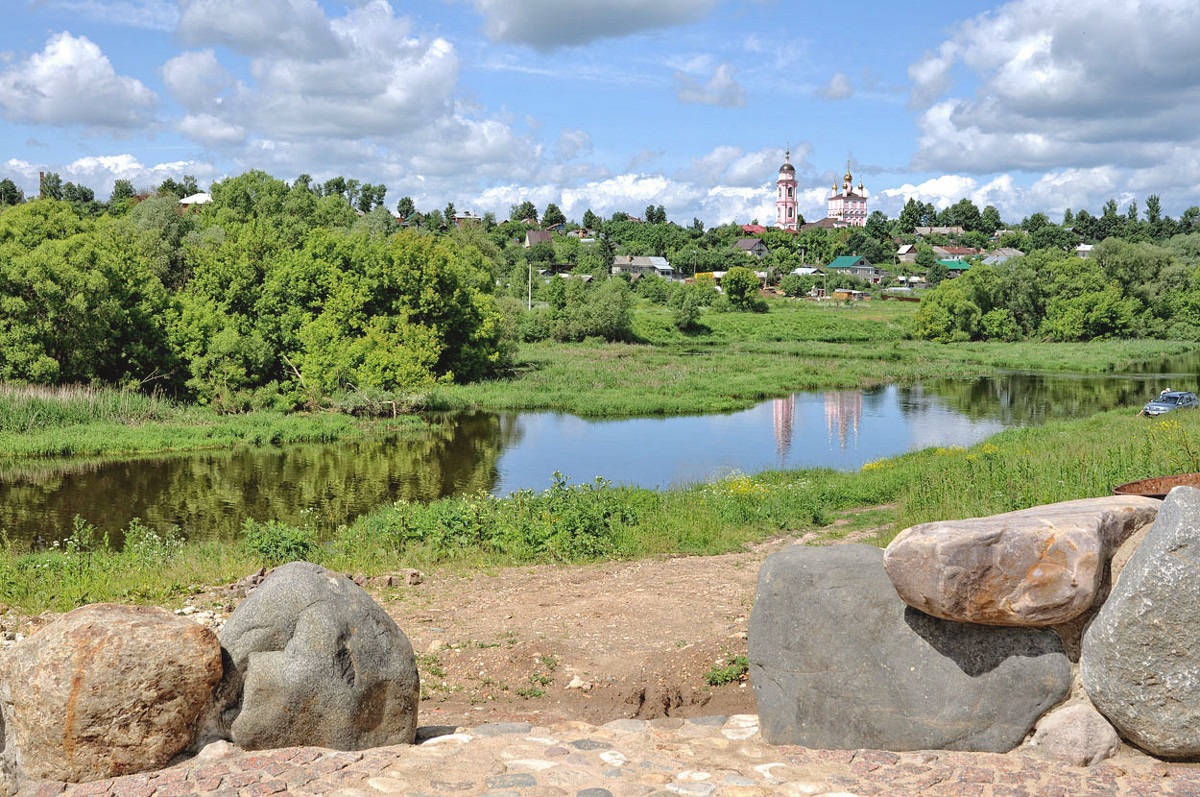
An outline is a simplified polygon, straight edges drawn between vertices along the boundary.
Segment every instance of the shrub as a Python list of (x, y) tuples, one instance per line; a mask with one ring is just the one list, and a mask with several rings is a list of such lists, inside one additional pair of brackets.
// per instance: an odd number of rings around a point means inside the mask
[(262, 523), (247, 518), (242, 528), (242, 546), (247, 553), (258, 558), (266, 564), (274, 566), (286, 562), (300, 560), (311, 561), (318, 550), (314, 530), (310, 528), (300, 528), (272, 520)]
[(753, 310), (759, 287), (759, 280), (752, 271), (743, 267), (735, 266), (727, 271), (722, 279), (722, 287), (732, 306), (739, 310)]

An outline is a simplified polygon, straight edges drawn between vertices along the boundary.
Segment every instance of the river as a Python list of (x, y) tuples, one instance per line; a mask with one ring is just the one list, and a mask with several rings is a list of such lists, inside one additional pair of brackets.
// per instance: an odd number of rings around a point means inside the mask
[(361, 439), (329, 444), (247, 448), (121, 459), (0, 462), (0, 525), (13, 540), (45, 545), (69, 535), (76, 515), (117, 538), (133, 517), (157, 527), (176, 525), (191, 539), (233, 539), (246, 518), (279, 520), (330, 529), (384, 503), (400, 499), (426, 501), (449, 495), (486, 491), (500, 496), (519, 489), (547, 487), (555, 470), (577, 483), (601, 476), (617, 483), (663, 488), (715, 478), (737, 471), (815, 467), (855, 469), (870, 461), (929, 446), (968, 446), (1001, 430), (1124, 407), (1133, 412), (1163, 387), (1197, 390), (1196, 356), (1123, 375), (1083, 376), (1004, 373), (975, 379), (934, 381), (916, 385), (799, 393), (729, 414), (596, 420), (560, 413), (475, 413), (434, 417), (429, 433), (416, 437)]

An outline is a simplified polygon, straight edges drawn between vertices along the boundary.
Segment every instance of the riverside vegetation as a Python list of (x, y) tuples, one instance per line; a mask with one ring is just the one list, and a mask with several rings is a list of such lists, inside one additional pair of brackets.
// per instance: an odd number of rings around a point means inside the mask
[[(1162, 217), (1095, 228), (1126, 240), (1100, 252), (1123, 270), (1114, 287), (1106, 274), (1058, 258), (1063, 229), (1031, 216), (1014, 243), (1034, 252), (1017, 277), (999, 280), (986, 269), (940, 288), (924, 315), (903, 305), (812, 307), (792, 299), (761, 301), (747, 291), (719, 297), (709, 281), (683, 287), (658, 281), (540, 279), (535, 270), (565, 264), (578, 276), (606, 277), (613, 254), (662, 255), (702, 273), (747, 263), (732, 247), (742, 228), (669, 225), (661, 206), (642, 225), (619, 213), (606, 221), (585, 213), (584, 226), (599, 228), (595, 246), (564, 235), (524, 249), (533, 205), (514, 206), (511, 220), (457, 228), (440, 212), (419, 214), (408, 200), (405, 230), (381, 204), (386, 188), (336, 179), (319, 186), (303, 176), (291, 184), (250, 171), (212, 186), (213, 203), (181, 215), (177, 200), (195, 186), (169, 181), (153, 196), (136, 196), (128, 185), (105, 206), (88, 199), (45, 199), (0, 208), (0, 380), (43, 386), (0, 390), (0, 454), (27, 456), (112, 453), (320, 440), (417, 428), (421, 420), (389, 416), (418, 407), (551, 408), (605, 415), (719, 411), (800, 389), (850, 387), (1015, 368), (1096, 373), (1193, 349), (1192, 345), (1151, 336), (1199, 338), (1196, 212), (1166, 226)], [(1161, 471), (1164, 458), (1190, 456), (1196, 421), (1189, 417), (1153, 422), (1111, 414), (1000, 435), (970, 450), (927, 450), (873, 464), (854, 474), (817, 470), (765, 473), (663, 492), (555, 480), (548, 490), (389, 505), (323, 536), (303, 525), (247, 523), (241, 546), (184, 542), (179, 533), (135, 524), (112, 546), (81, 518), (71, 538), (52, 550), (27, 552), (10, 543), (0, 561), (0, 600), (30, 612), (102, 600), (164, 601), (198, 583), (224, 583), (263, 563), (303, 556), (345, 571), (633, 557), (665, 552), (713, 553), (779, 532), (826, 528), (836, 535), (866, 523), (881, 527), (1102, 493), (1117, 482)], [(959, 224), (983, 240), (1001, 221), (959, 204), (941, 214), (911, 206), (894, 222), (876, 212), (865, 229), (762, 234), (773, 251), (761, 265), (777, 275), (805, 262), (859, 251), (882, 263), (917, 223)], [(840, 512), (882, 506), (834, 528)], [(1139, 338), (1051, 344), (1031, 339), (1082, 340), (1132, 336)], [(868, 287), (835, 275), (828, 286)]]
[(1154, 421), (1115, 410), (1084, 419), (1003, 432), (974, 447), (927, 449), (872, 463), (853, 473), (822, 469), (739, 474), (711, 483), (664, 491), (614, 486), (604, 481), (572, 486), (559, 477), (544, 491), (522, 491), (501, 499), (483, 493), (425, 503), (400, 502), (383, 507), (323, 537), (305, 525), (246, 522), (242, 544), (186, 543), (176, 533), (155, 531), (136, 523), (125, 531), (123, 548), (110, 547), (82, 518), (66, 543), (45, 551), (21, 551), (12, 544), (0, 559), (0, 600), (23, 611), (60, 610), (95, 601), (170, 602), (200, 584), (227, 584), (255, 568), (297, 558), (312, 559), (335, 570), (374, 573), (409, 567), (474, 567), (641, 557), (663, 553), (713, 554), (780, 534), (820, 529), (830, 539), (865, 530), (881, 545), (898, 529), (923, 521), (991, 514), (1051, 502), (1107, 494), (1114, 485), (1151, 474), (1200, 470), (1200, 413), (1176, 413)]

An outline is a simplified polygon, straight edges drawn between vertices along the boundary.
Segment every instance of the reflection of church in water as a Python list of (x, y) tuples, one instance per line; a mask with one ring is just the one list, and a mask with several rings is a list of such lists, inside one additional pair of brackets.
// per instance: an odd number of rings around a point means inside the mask
[(836, 436), (842, 450), (846, 449), (848, 441), (852, 448), (857, 448), (859, 428), (863, 410), (863, 395), (861, 391), (831, 391), (825, 393), (825, 413), (829, 443), (833, 443)]
[[(844, 452), (848, 444), (853, 448), (857, 448), (859, 427), (863, 411), (863, 395), (861, 391), (829, 391), (825, 394), (825, 413), (828, 441), (832, 445), (836, 440)], [(793, 441), (795, 418), (795, 394), (773, 401), (773, 417), (776, 446), (780, 456), (781, 467), (786, 467), (788, 454)]]

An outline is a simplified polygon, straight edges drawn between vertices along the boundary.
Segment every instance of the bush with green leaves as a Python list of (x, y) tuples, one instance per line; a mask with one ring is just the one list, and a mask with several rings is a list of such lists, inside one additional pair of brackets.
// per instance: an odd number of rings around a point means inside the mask
[(760, 284), (757, 276), (750, 270), (740, 266), (736, 266), (728, 270), (722, 278), (721, 286), (725, 295), (734, 309), (747, 311), (755, 309)]
[(315, 531), (310, 528), (300, 528), (274, 520), (263, 522), (248, 519), (244, 522), (241, 532), (241, 544), (246, 553), (271, 566), (297, 560), (313, 561), (319, 550)]

